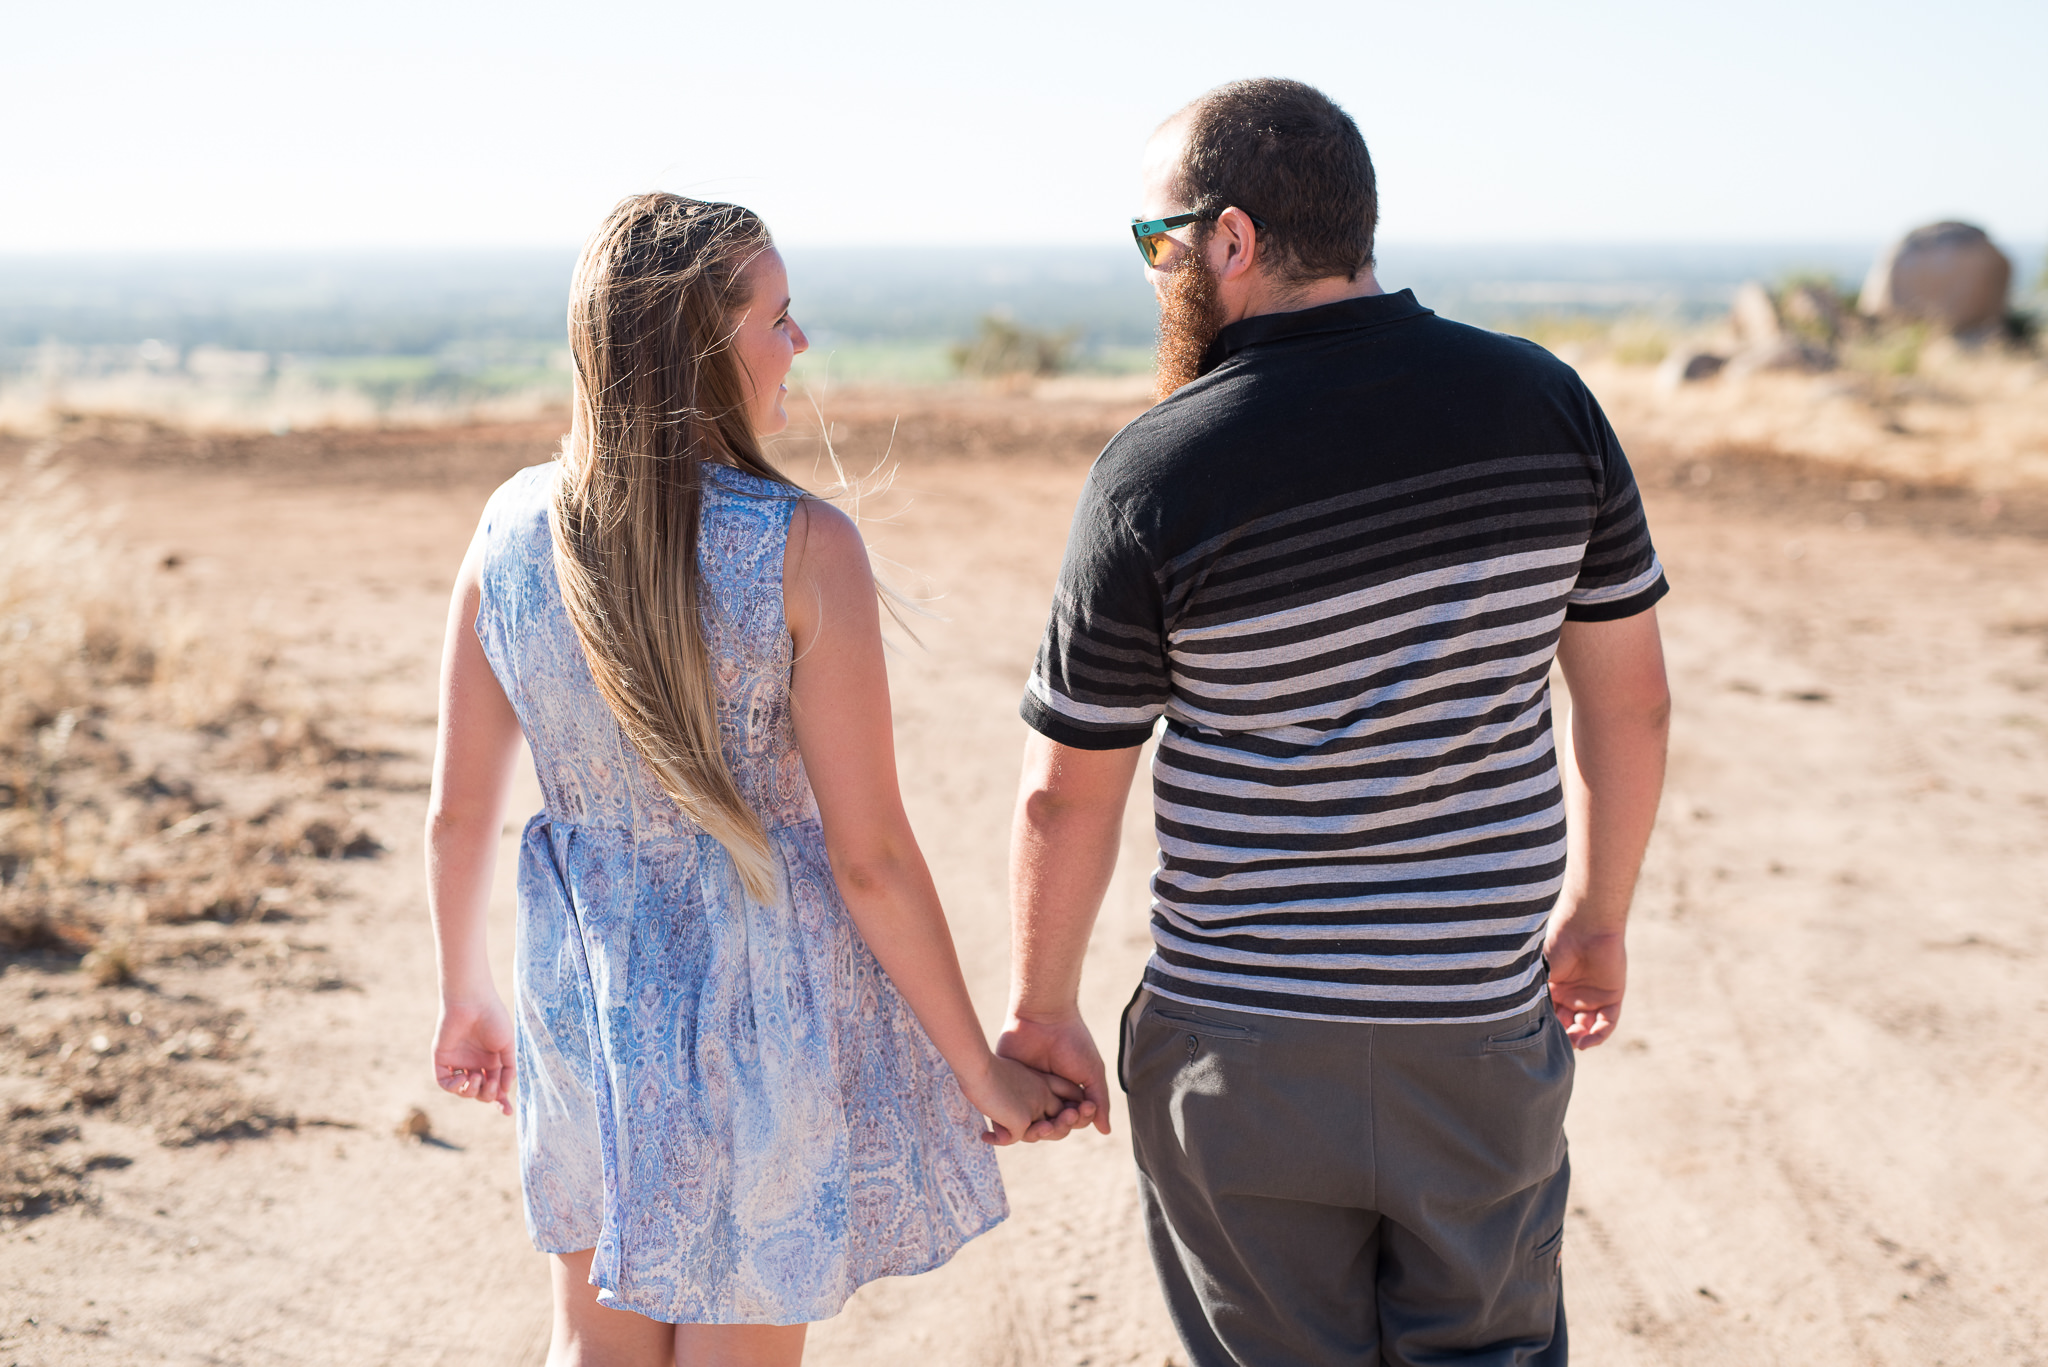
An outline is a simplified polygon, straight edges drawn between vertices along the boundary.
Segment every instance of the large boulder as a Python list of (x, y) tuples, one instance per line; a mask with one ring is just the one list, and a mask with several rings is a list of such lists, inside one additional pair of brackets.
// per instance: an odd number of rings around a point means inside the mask
[(1954, 333), (1972, 333), (1998, 325), (2004, 317), (2012, 270), (2010, 261), (1979, 228), (1958, 222), (1943, 222), (1915, 229), (1878, 259), (1866, 280), (1859, 301), (1860, 312), (1881, 318), (1924, 322)]

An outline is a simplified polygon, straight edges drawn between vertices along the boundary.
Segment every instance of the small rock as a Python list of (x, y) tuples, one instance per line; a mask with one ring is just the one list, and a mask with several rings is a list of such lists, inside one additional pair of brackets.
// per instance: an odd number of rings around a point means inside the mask
[(303, 827), (298, 844), (300, 851), (313, 857), (324, 859), (335, 857), (343, 844), (341, 833), (334, 824), (323, 820), (315, 820)]
[(1659, 367), (1657, 374), (1657, 383), (1661, 388), (1674, 389), (1688, 383), (1706, 380), (1718, 374), (1727, 363), (1727, 358), (1704, 350), (1679, 348), (1673, 350)]
[(88, 953), (81, 962), (80, 968), (94, 982), (103, 988), (129, 984), (136, 980), (136, 957), (132, 946), (120, 941), (109, 941), (98, 946)]
[(432, 1137), (431, 1122), (426, 1112), (418, 1107), (412, 1107), (395, 1128), (395, 1132), (398, 1137), (415, 1142), (423, 1142)]
[(340, 856), (345, 859), (359, 859), (374, 858), (383, 853), (385, 847), (366, 831), (358, 831), (340, 848)]

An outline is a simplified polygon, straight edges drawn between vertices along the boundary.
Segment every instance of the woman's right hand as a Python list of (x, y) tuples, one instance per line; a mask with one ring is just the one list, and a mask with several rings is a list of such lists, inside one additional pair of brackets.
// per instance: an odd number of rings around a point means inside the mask
[(452, 1094), (498, 1106), (503, 1113), (510, 1115), (515, 1078), (514, 1028), (509, 1013), (493, 991), (486, 999), (442, 1002), (432, 1054), (436, 1083)]
[(1049, 1121), (1059, 1128), (1057, 1138), (1073, 1127), (1087, 1123), (1094, 1116), (1094, 1103), (1084, 1099), (1082, 1088), (1064, 1078), (991, 1054), (984, 1075), (971, 1086), (962, 1086), (967, 1098), (984, 1116), (991, 1127), (981, 1136), (985, 1142), (1001, 1146), (1018, 1142), (1037, 1121)]

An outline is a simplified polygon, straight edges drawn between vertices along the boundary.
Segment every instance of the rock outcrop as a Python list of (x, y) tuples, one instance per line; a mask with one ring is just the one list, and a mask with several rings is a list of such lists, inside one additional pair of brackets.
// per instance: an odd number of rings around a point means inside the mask
[(2012, 272), (2011, 262), (1979, 228), (1959, 222), (1941, 222), (1913, 230), (1878, 259), (1866, 280), (1859, 301), (1859, 311), (1881, 319), (1922, 322), (1958, 334), (1982, 333), (2003, 321)]
[(1736, 375), (1758, 372), (1793, 372), (1820, 373), (1832, 370), (1838, 365), (1835, 355), (1829, 348), (1791, 336), (1785, 336), (1772, 343), (1743, 348), (1728, 361), (1727, 374)]
[(1838, 332), (1839, 310), (1828, 291), (1814, 285), (1800, 285), (1778, 296), (1761, 283), (1754, 281), (1742, 283), (1732, 298), (1728, 324), (1736, 344), (1730, 356), (1696, 349), (1676, 353), (1667, 358), (1661, 380), (1668, 388), (1726, 373), (1730, 375), (1792, 371), (1816, 373), (1833, 369), (1838, 362), (1831, 346)]
[(1740, 347), (1773, 347), (1783, 337), (1784, 329), (1777, 305), (1769, 291), (1760, 283), (1750, 280), (1737, 289), (1731, 304), (1730, 321)]

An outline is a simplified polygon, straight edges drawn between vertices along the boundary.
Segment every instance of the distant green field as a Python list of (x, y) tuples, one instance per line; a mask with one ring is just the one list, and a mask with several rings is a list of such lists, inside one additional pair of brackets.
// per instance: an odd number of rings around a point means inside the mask
[(559, 364), (509, 359), (480, 363), (452, 363), (447, 355), (416, 355), (388, 354), (321, 358), (295, 368), (324, 388), (362, 392), (384, 407), (399, 401), (463, 401), (559, 389), (566, 401), (569, 385), (568, 371)]
[[(954, 381), (961, 377), (951, 357), (952, 342), (915, 342), (845, 341), (814, 345), (810, 351), (798, 357), (792, 369), (791, 380), (812, 386), (839, 384), (928, 384)], [(1148, 346), (1102, 346), (1073, 354), (1068, 371), (1079, 374), (1142, 374), (1151, 371), (1154, 359)]]
[(835, 384), (891, 383), (935, 383), (957, 378), (945, 343), (849, 342), (833, 345), (818, 345), (795, 359), (790, 379), (815, 388)]

